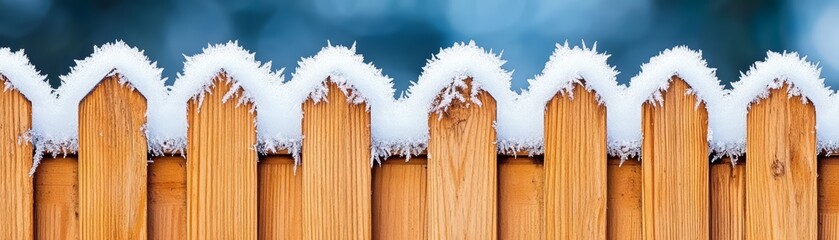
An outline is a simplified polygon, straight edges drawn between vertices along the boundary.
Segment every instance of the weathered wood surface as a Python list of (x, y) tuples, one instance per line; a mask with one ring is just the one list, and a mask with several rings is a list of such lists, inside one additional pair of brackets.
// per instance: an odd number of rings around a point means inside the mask
[(711, 239), (744, 239), (745, 235), (745, 215), (746, 191), (745, 179), (746, 179), (744, 162), (740, 162), (736, 165), (732, 165), (729, 158), (725, 158), (711, 165), (711, 229)]
[(686, 94), (689, 88), (688, 84), (677, 77), (673, 77), (667, 90), (663, 94), (663, 102), (656, 105), (645, 103), (642, 108), (642, 121), (643, 141), (642, 146), (643, 186), (644, 236), (649, 239), (707, 239), (709, 235), (709, 166), (707, 134), (708, 116), (704, 103), (697, 104), (698, 96)]
[(427, 159), (423, 156), (411, 158), (407, 163), (404, 158), (394, 157), (383, 162), (381, 166), (373, 166), (373, 186), (372, 190), (373, 214), (372, 218), (373, 232), (373, 239), (427, 239), (427, 187), (426, 183), (427, 175)]
[[(479, 107), (476, 103), (453, 102), (442, 116), (435, 113), (429, 114), (429, 123), (430, 138), (428, 148), (428, 179), (429, 237), (435, 239), (462, 239), (466, 238), (483, 239), (495, 239), (497, 235), (497, 178), (496, 133), (494, 126), (496, 115), (496, 102), (486, 91), (480, 91), (476, 97), (482, 103)], [(469, 96), (470, 88), (460, 89), (465, 96)], [(471, 79), (466, 79), (467, 85), (471, 85)]]
[(80, 239), (147, 239), (147, 142), (143, 127), (146, 122), (146, 100), (140, 93), (126, 84), (121, 84), (117, 75), (103, 79), (81, 102), (79, 108), (79, 148), (78, 155)]
[(149, 164), (148, 183), (148, 201), (149, 205), (148, 220), (148, 236), (152, 239), (186, 239), (186, 231), (187, 227), (186, 220), (187, 211), (186, 170), (186, 159), (181, 156), (162, 156), (152, 158), (153, 162)]
[[(0, 90), (0, 223), (0, 239), (33, 239), (33, 186), (32, 179), (29, 175), (29, 170), (32, 165), (32, 145), (25, 141), (21, 141), (21, 137), (31, 128), (31, 104), (21, 93), (15, 90)], [(4, 88), (7, 80), (0, 75), (0, 88)]]
[(605, 106), (598, 104), (596, 93), (587, 90), (581, 85), (576, 85), (571, 93), (558, 94), (547, 104), (545, 116), (545, 197), (546, 235), (548, 239), (604, 239), (606, 234), (607, 179), (606, 114)]
[(45, 157), (41, 162), (34, 176), (35, 184), (35, 223), (36, 233), (35, 235), (37, 239), (79, 239), (79, 213), (78, 162), (76, 156), (68, 156), (55, 158)]
[(502, 157), (499, 162), (498, 179), (499, 190), (498, 201), (498, 217), (499, 239), (550, 239), (545, 237), (545, 171), (543, 163), (539, 158), (523, 157)]
[(819, 230), (819, 239), (827, 240), (830, 239), (834, 240), (839, 239), (839, 157), (834, 156), (832, 157), (824, 157), (819, 159), (818, 182), (818, 204), (819, 214), (818, 218)]
[(295, 171), (294, 161), (292, 157), (288, 155), (269, 155), (261, 158), (259, 165), (259, 188), (258, 239), (301, 239), (303, 235), (302, 207), (302, 177), (303, 171), (302, 166), (297, 166)]
[[(214, 85), (201, 104), (196, 100), (190, 100), (188, 104), (188, 136), (186, 169), (187, 183), (187, 238), (192, 239), (216, 238), (221, 239), (257, 239), (257, 155), (254, 147), (256, 143), (255, 115), (250, 112), (250, 104), (238, 106), (236, 98), (222, 103), (222, 97), (230, 90), (231, 84), (223, 73), (214, 79)], [(238, 96), (242, 96), (242, 89), (238, 89)]]
[(746, 210), (746, 238), (753, 239), (817, 239), (817, 175), (815, 121), (815, 110), (811, 103), (803, 103), (799, 96), (789, 98), (787, 92), (788, 86), (771, 90), (768, 98), (752, 104), (747, 116)]
[(643, 238), (642, 205), (642, 167), (640, 162), (636, 159), (627, 159), (622, 163), (620, 158), (609, 158), (608, 163), (608, 186), (607, 217), (607, 239), (625, 239), (630, 240)]
[(367, 110), (365, 104), (351, 104), (336, 84), (329, 82), (329, 92), (325, 100), (318, 103), (308, 100), (304, 103), (302, 163), (307, 171), (303, 176), (303, 239), (332, 239), (337, 238), (370, 239), (372, 234), (371, 163), (371, 143), (370, 114)]

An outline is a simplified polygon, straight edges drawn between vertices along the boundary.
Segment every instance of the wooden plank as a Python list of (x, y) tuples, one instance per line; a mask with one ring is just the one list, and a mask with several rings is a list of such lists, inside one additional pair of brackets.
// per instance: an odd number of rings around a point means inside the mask
[(498, 217), (499, 239), (550, 239), (545, 237), (545, 169), (541, 159), (529, 157), (503, 157), (498, 166)]
[(302, 180), (303, 168), (299, 166), (295, 169), (293, 157), (287, 155), (269, 155), (261, 158), (258, 169), (258, 193), (259, 197), (258, 204), (258, 239), (302, 239), (303, 234), (302, 215)]
[(593, 91), (587, 91), (583, 85), (577, 85), (570, 94), (558, 94), (547, 104), (544, 123), (545, 149), (545, 186), (546, 234), (548, 239), (604, 239), (606, 234), (607, 176), (606, 117), (605, 107), (599, 104)]
[[(201, 104), (196, 100), (190, 100), (188, 104), (188, 119), (189, 125), (188, 134), (186, 174), (187, 178), (187, 239), (257, 239), (257, 156), (254, 147), (256, 143), (255, 115), (250, 113), (250, 104), (239, 106), (235, 98), (223, 104), (222, 99), (232, 86), (224, 73), (214, 78), (214, 85)], [(242, 90), (238, 88), (238, 96), (242, 96)]]
[(150, 239), (186, 239), (186, 213), (187, 209), (186, 198), (186, 159), (181, 156), (162, 156), (152, 158), (153, 162), (149, 164), (148, 183), (148, 201), (149, 205), (148, 228), (148, 235)]
[[(435, 113), (429, 115), (430, 138), (428, 148), (428, 179), (429, 237), (435, 239), (495, 239), (497, 235), (497, 179), (496, 132), (494, 126), (496, 115), (496, 102), (488, 93), (482, 91), (476, 96), (483, 105), (479, 106), (474, 103), (453, 102), (442, 116)], [(461, 94), (469, 96), (471, 85), (471, 79), (467, 79), (467, 88), (460, 90)]]
[(746, 192), (747, 196), (746, 211), (746, 237), (752, 239), (817, 239), (817, 175), (815, 121), (815, 110), (811, 103), (803, 104), (800, 97), (788, 97), (787, 93), (788, 85), (780, 89), (771, 90), (768, 98), (752, 104), (747, 117), (747, 137)]
[(711, 232), (711, 239), (744, 239), (745, 235), (745, 203), (746, 199), (745, 184), (745, 165), (742, 161), (737, 164), (732, 166), (729, 158), (725, 158), (711, 165), (711, 198), (710, 202), (711, 206), (711, 224), (710, 228)]
[(819, 197), (818, 204), (819, 214), (818, 218), (819, 226), (819, 239), (827, 240), (830, 239), (839, 239), (839, 157), (834, 156), (832, 157), (826, 157), (819, 159), (820, 164), (818, 172), (818, 191)]
[(336, 84), (329, 82), (329, 93), (324, 102), (316, 103), (308, 99), (303, 105), (303, 135), (302, 163), (307, 171), (303, 176), (303, 221), (304, 239), (331, 239), (338, 238), (361, 239), (370, 239), (372, 230), (371, 219), (371, 142), (370, 115), (366, 108), (366, 104), (351, 104)]
[[(29, 175), (29, 170), (32, 166), (32, 144), (19, 140), (31, 127), (31, 104), (18, 90), (5, 90), (0, 92), (0, 132), (0, 197), (0, 223), (0, 239), (33, 239), (33, 186), (32, 179)], [(0, 75), (0, 88), (4, 87), (7, 80)]]
[(104, 78), (81, 102), (79, 108), (79, 150), (78, 154), (79, 184), (80, 239), (145, 239), (147, 235), (146, 225), (147, 189), (147, 142), (143, 129), (146, 122), (146, 101), (142, 95), (129, 86), (119, 83), (118, 76)]
[(707, 134), (708, 115), (704, 104), (697, 105), (697, 96), (686, 94), (690, 86), (678, 77), (673, 77), (667, 91), (663, 93), (663, 103), (656, 106), (646, 102), (643, 106), (642, 124), (643, 136), (642, 150), (643, 184), (644, 236), (650, 239), (707, 239), (709, 235), (709, 166)]
[(407, 162), (402, 157), (393, 157), (383, 162), (381, 166), (373, 167), (373, 187), (372, 191), (373, 211), (373, 239), (427, 239), (427, 189), (426, 185), (427, 173), (427, 159), (423, 156), (413, 157)]
[(41, 162), (34, 176), (35, 182), (35, 223), (36, 231), (35, 235), (37, 239), (79, 239), (79, 209), (78, 164), (77, 158), (73, 156), (55, 158), (45, 157)]
[(641, 163), (636, 159), (628, 159), (621, 163), (621, 159), (612, 157), (608, 159), (608, 172), (607, 233), (607, 239), (618, 239), (623, 240), (642, 239), (643, 235), (642, 214), (642, 170)]

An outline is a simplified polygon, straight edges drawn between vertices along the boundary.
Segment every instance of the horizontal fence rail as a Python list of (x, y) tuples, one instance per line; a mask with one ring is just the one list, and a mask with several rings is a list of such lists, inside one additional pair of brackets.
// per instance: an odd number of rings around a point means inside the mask
[[(171, 90), (165, 90), (158, 73), (129, 70), (133, 64), (148, 64), (127, 58), (106, 62), (103, 57), (143, 54), (120, 43), (96, 49), (95, 57), (82, 61), (110, 67), (76, 67), (55, 95), (39, 83), (34, 69), (10, 70), (0, 61), (0, 78), (7, 90), (0, 93), (0, 223), (0, 239), (533, 239), (839, 239), (839, 158), (830, 155), (839, 142), (833, 139), (835, 94), (807, 72), (784, 72), (796, 64), (807, 69), (814, 66), (793, 55), (778, 55), (756, 65), (733, 90), (724, 90), (700, 58), (682, 57), (654, 58), (628, 89), (614, 84), (614, 69), (606, 65), (574, 68), (572, 59), (590, 58), (586, 64), (606, 59), (594, 49), (559, 46), (544, 74), (533, 80), (531, 90), (520, 95), (510, 93), (508, 73), (481, 64), (458, 66), (459, 60), (484, 57), (487, 53), (471, 44), (460, 44), (435, 56), (409, 98), (394, 101), (389, 79), (361, 79), (376, 68), (364, 63), (352, 49), (329, 47), (324, 54), (303, 61), (294, 78), (319, 80), (265, 81), (282, 79), (234, 44), (213, 47), (187, 61), (187, 67)], [(0, 60), (22, 62), (25, 55), (0, 51)], [(360, 63), (355, 70), (330, 68), (347, 62)], [(660, 61), (670, 61), (674, 67), (659, 69)], [(474, 61), (500, 65), (492, 58)], [(466, 52), (477, 55), (448, 56)]]

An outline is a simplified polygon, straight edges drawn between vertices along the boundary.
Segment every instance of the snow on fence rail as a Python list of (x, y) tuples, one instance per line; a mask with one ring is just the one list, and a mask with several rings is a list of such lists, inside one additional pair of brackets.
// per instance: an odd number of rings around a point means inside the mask
[[(504, 69), (501, 57), (470, 43), (459, 43), (434, 55), (405, 96), (395, 99), (392, 80), (350, 47), (328, 45), (313, 57), (302, 59), (287, 82), (283, 70), (276, 71), (233, 42), (206, 47), (202, 53), (188, 57), (173, 86), (165, 86), (162, 71), (139, 50), (120, 41), (95, 48), (91, 56), (78, 62), (53, 90), (21, 51), (0, 50), (0, 79), (6, 84), (0, 100), (3, 159), (0, 168), (5, 183), (0, 215), (20, 224), (0, 229), (14, 238), (31, 235), (33, 218), (79, 212), (61, 223), (38, 223), (39, 234), (62, 234), (94, 238), (112, 234), (135, 237), (147, 235), (175, 238), (215, 236), (326, 236), (451, 238), (464, 235), (471, 236), (522, 238), (530, 234), (554, 239), (564, 234), (581, 237), (622, 236), (676, 238), (682, 234), (741, 236), (774, 230), (773, 234), (816, 234), (815, 215), (822, 224), (818, 234), (835, 234), (830, 227), (839, 225), (838, 195), (839, 169), (835, 158), (816, 156), (839, 152), (839, 95), (824, 85), (819, 68), (795, 53), (769, 53), (726, 90), (699, 52), (681, 46), (665, 50), (651, 59), (627, 85), (616, 84), (617, 71), (595, 47), (558, 44), (542, 72), (529, 81), (531, 87), (519, 94), (510, 90), (511, 72)], [(53, 154), (44, 169), (35, 171), (45, 152)], [(782, 214), (746, 220), (743, 211), (755, 216), (771, 212)], [(765, 208), (744, 202), (777, 202)], [(721, 157), (732, 166), (707, 162)], [(746, 154), (748, 163), (732, 165)], [(784, 199), (793, 197), (802, 200), (790, 205)], [(644, 158), (621, 167), (623, 160)], [(776, 226), (774, 219), (794, 222)], [(415, 158), (409, 162), (383, 159)], [(70, 154), (68, 162), (56, 156)], [(816, 202), (817, 192), (827, 200)], [(734, 224), (708, 224), (724, 221)]]

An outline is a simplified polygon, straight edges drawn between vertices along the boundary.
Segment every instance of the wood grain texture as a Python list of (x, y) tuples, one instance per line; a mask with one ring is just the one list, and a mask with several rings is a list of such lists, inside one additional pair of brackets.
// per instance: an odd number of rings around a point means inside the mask
[[(481, 103), (480, 107), (476, 103), (453, 102), (442, 116), (435, 113), (430, 114), (428, 120), (430, 135), (428, 150), (428, 197), (429, 239), (497, 239), (497, 179), (496, 132), (493, 126), (496, 118), (496, 101), (487, 93), (481, 90), (476, 96)], [(462, 95), (469, 96), (470, 88), (460, 89)], [(471, 86), (471, 79), (466, 79), (467, 86)]]
[(382, 162), (382, 166), (373, 166), (373, 187), (372, 192), (373, 196), (373, 239), (427, 239), (427, 188), (426, 184), (427, 174), (427, 159), (423, 156), (413, 157), (407, 162), (402, 157), (394, 157)]
[[(32, 145), (26, 141), (21, 141), (20, 139), (31, 127), (31, 104), (21, 93), (15, 90), (2, 90), (0, 94), (0, 223), (0, 239), (33, 239), (33, 186), (32, 179), (29, 175), (29, 170), (32, 166)], [(0, 75), (0, 88), (4, 88), (6, 79)]]
[(186, 239), (186, 223), (187, 208), (186, 199), (186, 159), (181, 156), (162, 156), (160, 157), (154, 157), (149, 165), (148, 182), (148, 201), (149, 205), (148, 222), (148, 235), (150, 239)]
[(370, 239), (372, 230), (371, 189), (371, 141), (370, 116), (365, 104), (353, 104), (347, 101), (347, 97), (335, 84), (330, 82), (328, 87), (329, 93), (325, 101), (318, 103), (308, 100), (304, 103), (302, 163), (307, 171), (303, 176), (303, 218), (304, 239)]
[(498, 217), (499, 239), (550, 239), (545, 236), (545, 171), (542, 159), (529, 157), (503, 157), (500, 161), (498, 167)]
[(587, 91), (583, 85), (577, 85), (570, 94), (558, 94), (547, 104), (544, 123), (545, 155), (545, 186), (546, 234), (548, 239), (604, 239), (606, 234), (607, 177), (606, 118), (605, 107), (598, 104), (597, 97), (593, 91)]
[(819, 239), (826, 240), (834, 240), (839, 239), (839, 157), (824, 157), (819, 159), (818, 182), (818, 192), (819, 196), (818, 203), (819, 214), (818, 218), (819, 226)]
[(79, 149), (78, 153), (79, 189), (80, 239), (147, 239), (147, 234), (147, 141), (143, 128), (146, 122), (146, 101), (140, 93), (127, 85), (119, 83), (118, 76), (104, 78), (81, 102), (79, 108)]
[(732, 166), (729, 159), (725, 158), (711, 165), (711, 198), (710, 202), (711, 206), (711, 239), (744, 239), (745, 235), (745, 203), (746, 199), (745, 172), (745, 166), (742, 161), (737, 164)]
[(803, 104), (800, 97), (788, 97), (787, 92), (788, 86), (771, 90), (768, 98), (752, 104), (747, 116), (746, 183), (746, 238), (753, 239), (817, 239), (817, 207), (815, 111), (811, 103)]
[(259, 197), (258, 214), (258, 239), (302, 239), (303, 234), (302, 215), (302, 177), (303, 171), (302, 166), (298, 166), (295, 173), (294, 159), (288, 155), (269, 155), (261, 158), (258, 169), (259, 178), (258, 183), (259, 187), (258, 192)]
[(608, 170), (607, 233), (607, 239), (622, 239), (630, 240), (643, 238), (642, 210), (642, 170), (641, 163), (636, 159), (626, 159), (622, 164), (620, 158), (608, 158)]
[(643, 184), (644, 234), (646, 239), (707, 239), (709, 235), (709, 166), (707, 134), (708, 114), (704, 104), (697, 104), (697, 96), (686, 94), (689, 89), (687, 83), (677, 77), (673, 77), (667, 90), (663, 95), (663, 102), (656, 105), (644, 102), (642, 113), (642, 125), (643, 137), (642, 150)]
[[(188, 104), (188, 120), (189, 124), (188, 135), (186, 172), (187, 180), (187, 239), (257, 239), (257, 155), (254, 147), (256, 143), (255, 114), (250, 113), (251, 104), (238, 105), (235, 98), (224, 103), (222, 97), (231, 89), (231, 83), (223, 73), (213, 79), (214, 85), (201, 104), (196, 100), (190, 100)], [(237, 96), (242, 96), (242, 89), (237, 89)]]
[(55, 158), (45, 157), (41, 162), (34, 176), (35, 182), (35, 224), (36, 230), (35, 237), (38, 239), (79, 239), (79, 213), (78, 162), (76, 156), (68, 156)]

